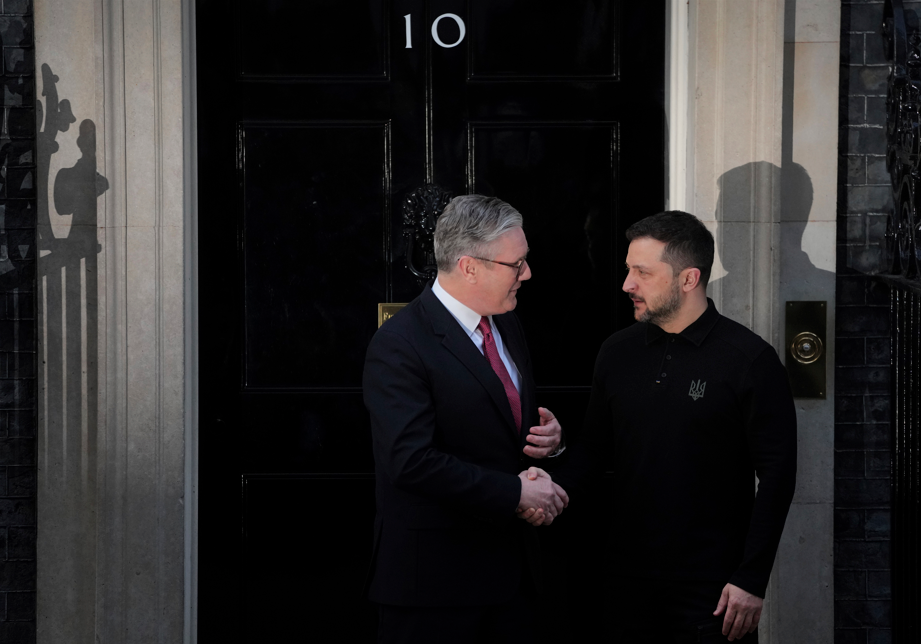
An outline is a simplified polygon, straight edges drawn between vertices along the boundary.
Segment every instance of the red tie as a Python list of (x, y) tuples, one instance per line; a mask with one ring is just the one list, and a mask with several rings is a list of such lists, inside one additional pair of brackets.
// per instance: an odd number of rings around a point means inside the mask
[(484, 338), (484, 355), (502, 383), (507, 395), (516, 427), (520, 434), (521, 426), (521, 406), (519, 393), (498, 353), (497, 347), (491, 331), (490, 323), (487, 317), (482, 317), (478, 327)]

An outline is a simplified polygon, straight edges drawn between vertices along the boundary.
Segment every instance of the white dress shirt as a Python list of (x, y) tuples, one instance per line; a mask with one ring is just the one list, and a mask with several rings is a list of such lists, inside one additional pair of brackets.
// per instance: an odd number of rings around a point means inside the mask
[[(478, 327), (482, 316), (460, 302), (441, 287), (440, 283), (436, 277), (432, 289), (433, 293), (458, 322), (468, 335), (480, 352), (485, 355), (483, 346), (484, 338)], [(488, 317), (498, 353), (508, 372), (516, 389), (521, 392), (521, 376), (512, 358), (502, 340), (501, 336), (490, 315)]]

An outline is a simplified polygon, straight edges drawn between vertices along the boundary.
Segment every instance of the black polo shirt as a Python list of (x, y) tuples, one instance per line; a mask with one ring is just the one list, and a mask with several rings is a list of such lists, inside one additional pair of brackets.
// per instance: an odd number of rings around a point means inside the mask
[[(719, 314), (711, 300), (705, 313), (681, 333), (670, 334), (654, 324), (638, 323), (610, 337), (601, 348), (596, 363), (590, 405), (580, 439), (566, 465), (552, 477), (572, 494), (595, 482), (605, 468), (614, 475), (616, 492), (614, 553), (621, 574), (662, 579), (706, 579), (729, 582), (763, 598), (795, 485), (796, 459), (796, 416), (785, 370), (772, 346), (743, 326)], [(755, 495), (755, 473), (760, 481)]]

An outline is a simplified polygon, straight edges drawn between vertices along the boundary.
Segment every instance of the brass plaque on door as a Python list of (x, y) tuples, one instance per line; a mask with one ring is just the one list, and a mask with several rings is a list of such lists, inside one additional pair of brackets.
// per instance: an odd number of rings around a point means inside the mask
[(792, 301), (786, 303), (785, 342), (785, 363), (794, 398), (826, 398), (826, 376), (827, 356), (826, 337), (827, 303), (823, 301)]
[(406, 303), (378, 303), (378, 325), (379, 329), (383, 323), (389, 319), (400, 310), (408, 304)]

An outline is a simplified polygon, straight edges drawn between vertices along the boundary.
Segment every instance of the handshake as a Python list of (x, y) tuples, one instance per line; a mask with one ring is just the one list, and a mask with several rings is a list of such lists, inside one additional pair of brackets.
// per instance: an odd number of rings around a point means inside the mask
[(569, 500), (568, 494), (558, 485), (552, 481), (550, 475), (540, 468), (532, 467), (518, 475), (521, 480), (521, 495), (517, 513), (518, 517), (535, 526), (548, 525), (568, 506)]

